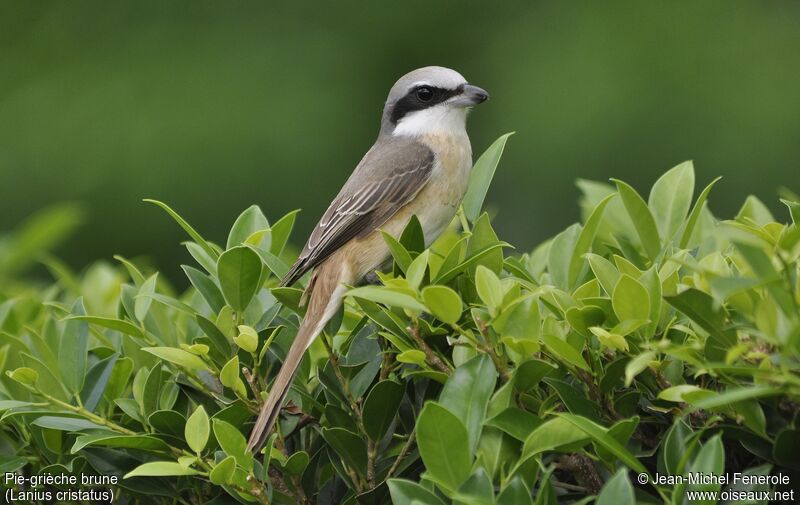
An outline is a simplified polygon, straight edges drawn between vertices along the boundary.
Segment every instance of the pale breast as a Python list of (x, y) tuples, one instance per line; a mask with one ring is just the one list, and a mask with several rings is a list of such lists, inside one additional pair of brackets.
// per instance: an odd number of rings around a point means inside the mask
[[(467, 189), (472, 163), (471, 147), (468, 137), (464, 135), (427, 135), (421, 138), (435, 153), (436, 161), (431, 178), (417, 196), (384, 224), (380, 229), (398, 238), (409, 221), (412, 215), (416, 215), (422, 225), (427, 245), (434, 241), (444, 230), (454, 217)], [(389, 258), (390, 254), (381, 233), (377, 231), (359, 240), (355, 240), (348, 244), (346, 256), (354, 271), (362, 276), (380, 267)]]

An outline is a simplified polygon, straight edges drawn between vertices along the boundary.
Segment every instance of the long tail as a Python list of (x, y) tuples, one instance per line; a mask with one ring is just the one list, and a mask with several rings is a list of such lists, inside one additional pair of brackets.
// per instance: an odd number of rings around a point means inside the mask
[(255, 453), (260, 450), (267, 439), (276, 420), (301, 362), (305, 352), (340, 306), (345, 289), (341, 283), (349, 280), (343, 278), (343, 265), (327, 261), (318, 268), (313, 277), (308, 309), (293, 343), (271, 388), (267, 399), (251, 432), (248, 443), (248, 449)]

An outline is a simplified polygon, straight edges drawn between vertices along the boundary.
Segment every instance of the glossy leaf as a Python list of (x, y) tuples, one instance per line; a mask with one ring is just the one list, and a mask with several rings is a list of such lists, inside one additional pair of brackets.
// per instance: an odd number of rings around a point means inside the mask
[(202, 405), (197, 407), (193, 413), (186, 421), (184, 436), (187, 443), (192, 450), (196, 453), (200, 453), (205, 447), (209, 438), (210, 430), (209, 418)]
[(480, 213), (484, 200), (508, 139), (514, 132), (501, 135), (479, 158), (475, 163), (471, 173), (467, 191), (463, 201), (464, 212), (467, 218), (471, 221), (475, 221)]
[(430, 478), (447, 490), (454, 491), (466, 480), (470, 473), (471, 461), (467, 429), (457, 416), (444, 407), (434, 402), (428, 402), (422, 410), (417, 420), (416, 426), (419, 451)]
[(227, 303), (236, 311), (243, 311), (247, 306), (259, 288), (262, 265), (260, 257), (250, 248), (243, 246), (236, 246), (224, 252), (219, 258), (217, 266), (221, 291)]

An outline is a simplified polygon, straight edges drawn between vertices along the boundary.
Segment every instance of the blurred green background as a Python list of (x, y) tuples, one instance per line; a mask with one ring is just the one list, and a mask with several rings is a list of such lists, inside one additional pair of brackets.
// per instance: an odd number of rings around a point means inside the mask
[(118, 253), (133, 257), (145, 255), (168, 274), (189, 258), (179, 243), (185, 236), (165, 214), (140, 200), (147, 196), (169, 202), (208, 238), (221, 242), (239, 211), (257, 202), (272, 220), (295, 208), (303, 208), (293, 240), (298, 246), (376, 136), (385, 93), (397, 77), (415, 67), (433, 64), (451, 66), (492, 93), (492, 100), (474, 111), (469, 127), (476, 156), (503, 132), (515, 130), (488, 197), (501, 237), (526, 249), (579, 219), (575, 179), (619, 177), (644, 190), (664, 170), (686, 159), (694, 159), (701, 187), (718, 174), (725, 177), (712, 196), (712, 209), (718, 216), (731, 217), (746, 194), (755, 193), (777, 211), (776, 189), (783, 184), (797, 191), (800, 155), (800, 3), (794, 1), (462, 2), (239, 2), (161, 1), (125, 2), (4, 1), (0, 11), (0, 234), (37, 210), (59, 201), (80, 202), (85, 210), (84, 226), (58, 250), (73, 268)]

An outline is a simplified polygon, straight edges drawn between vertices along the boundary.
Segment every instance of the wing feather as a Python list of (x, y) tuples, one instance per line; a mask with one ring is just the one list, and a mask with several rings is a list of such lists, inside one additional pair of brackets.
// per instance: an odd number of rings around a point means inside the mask
[(366, 236), (381, 226), (400, 209), (412, 200), (428, 181), (433, 170), (435, 157), (430, 149), (416, 140), (399, 138), (390, 138), (377, 143), (366, 155), (331, 204), (314, 229), (298, 259), (282, 280), (280, 285), (291, 285), (307, 272), (317, 266), (334, 252), (354, 238)]

